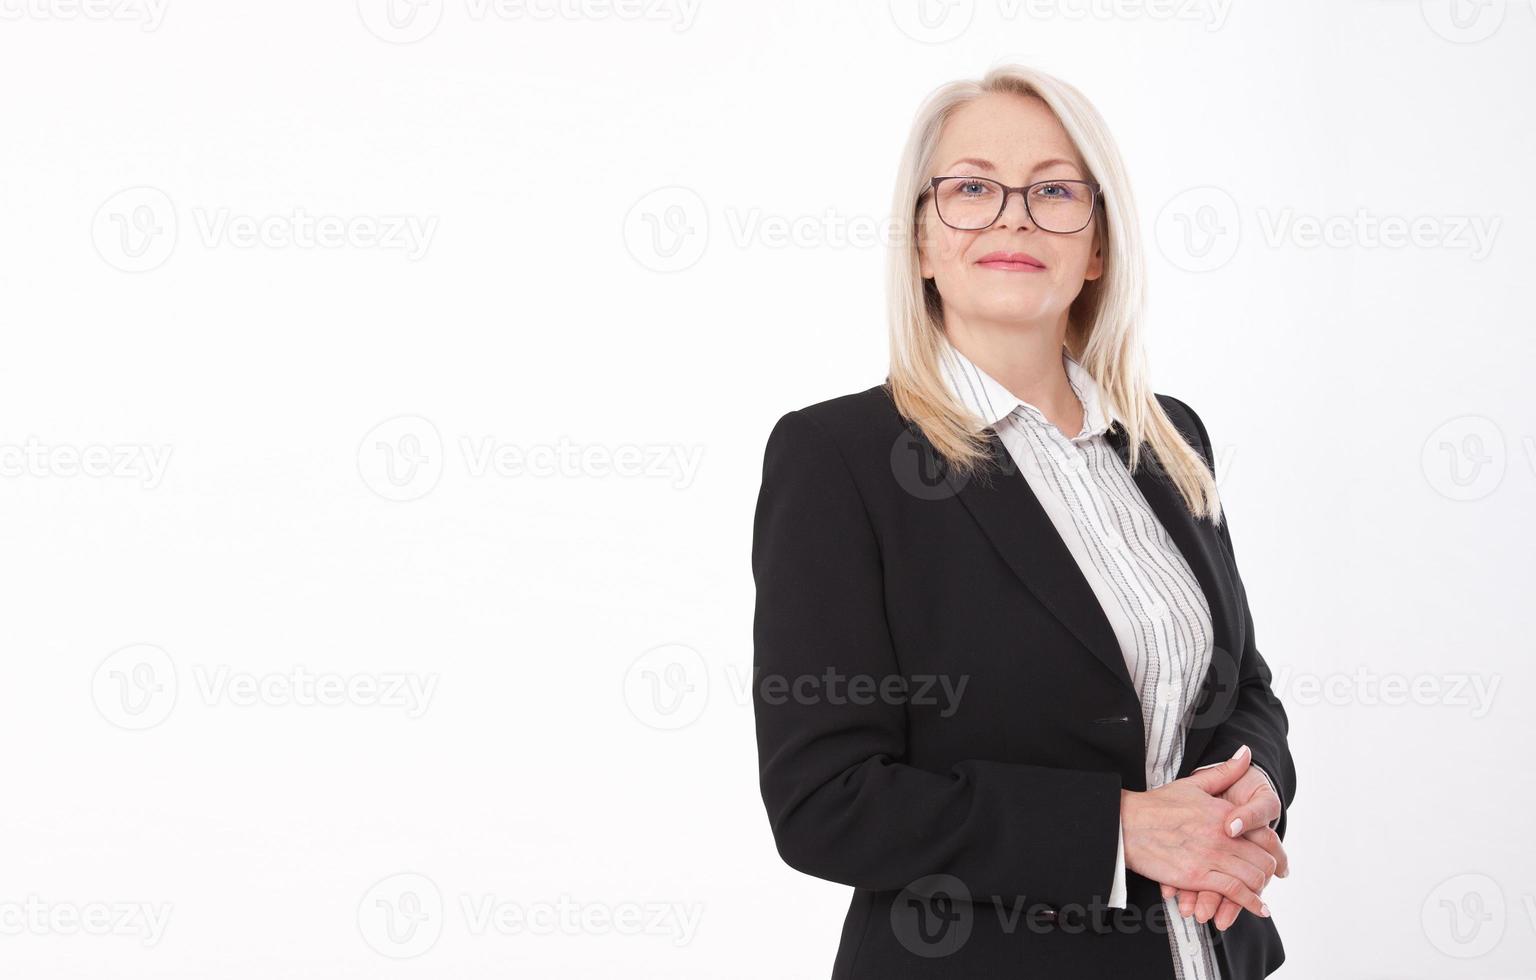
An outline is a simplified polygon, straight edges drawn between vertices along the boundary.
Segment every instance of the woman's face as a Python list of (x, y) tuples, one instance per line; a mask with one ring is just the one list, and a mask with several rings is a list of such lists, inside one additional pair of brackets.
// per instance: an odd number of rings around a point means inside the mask
[[(1103, 271), (1098, 241), (1099, 211), (1082, 231), (1066, 234), (1043, 231), (1029, 220), (1021, 194), (1011, 193), (1002, 212), (988, 227), (966, 231), (953, 229), (939, 219), (931, 189), (919, 210), (918, 231), (921, 275), (934, 280), (943, 303), (946, 320), (1023, 322), (1054, 326), (1065, 323), (1067, 311), (1087, 280), (1097, 279)], [(934, 157), (934, 170), (925, 176), (986, 176), (1012, 188), (1048, 179), (1091, 180), (1062, 125), (1044, 102), (1035, 97), (992, 92), (958, 109), (943, 126)], [(1039, 263), (1024, 265), (981, 261), (997, 253), (1023, 253)]]

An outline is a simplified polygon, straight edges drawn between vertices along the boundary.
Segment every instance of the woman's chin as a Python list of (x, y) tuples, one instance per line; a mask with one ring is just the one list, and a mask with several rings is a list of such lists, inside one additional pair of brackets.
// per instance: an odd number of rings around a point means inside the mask
[(982, 318), (997, 321), (1041, 322), (1056, 322), (1065, 308), (1034, 292), (1019, 290), (990, 296), (978, 306), (977, 312)]

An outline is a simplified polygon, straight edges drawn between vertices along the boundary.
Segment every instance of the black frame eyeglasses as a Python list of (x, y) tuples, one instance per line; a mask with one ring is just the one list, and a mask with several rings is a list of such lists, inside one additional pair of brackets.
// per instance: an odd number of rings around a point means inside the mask
[[(931, 193), (934, 199), (936, 212), (943, 223), (956, 230), (971, 231), (984, 229), (995, 223), (1006, 207), (1009, 195), (1016, 192), (1020, 194), (1025, 206), (1026, 214), (1033, 225), (1043, 231), (1056, 234), (1072, 234), (1082, 231), (1092, 222), (1095, 211), (1102, 203), (1101, 185), (1092, 181), (1058, 179), (1037, 181), (1020, 187), (1009, 187), (994, 179), (970, 175), (934, 176), (919, 197), (918, 204)], [(974, 225), (956, 225), (946, 218), (940, 205), (940, 186), (947, 181), (963, 181), (985, 183), (1000, 191), (998, 209), (988, 220)], [(1030, 206), (1030, 192), (1036, 188), (1049, 185), (1072, 185), (1086, 190), (1090, 200), (1083, 223), (1074, 228), (1055, 228), (1039, 222)]]

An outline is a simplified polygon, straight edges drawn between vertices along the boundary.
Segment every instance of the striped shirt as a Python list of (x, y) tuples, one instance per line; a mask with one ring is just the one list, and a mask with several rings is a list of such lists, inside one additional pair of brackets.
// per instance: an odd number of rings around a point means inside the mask
[[(1213, 633), (1209, 603), (1190, 567), (1146, 501), (1104, 433), (1117, 418), (1100, 399), (1098, 386), (1087, 370), (1062, 346), (1062, 361), (1069, 382), (1084, 410), (1083, 428), (1070, 439), (1035, 406), (1018, 399), (946, 341), (940, 367), (954, 397), (997, 434), (1076, 561), (1111, 625), (1138, 693), (1145, 736), (1145, 780), (1149, 791), (1175, 779), (1182, 763), (1190, 717), (1212, 657)], [(1209, 925), (1180, 916), (1176, 897), (1165, 900), (1175, 976), (1183, 980), (1220, 980)], [(1108, 905), (1125, 907), (1125, 868), (1122, 835)]]

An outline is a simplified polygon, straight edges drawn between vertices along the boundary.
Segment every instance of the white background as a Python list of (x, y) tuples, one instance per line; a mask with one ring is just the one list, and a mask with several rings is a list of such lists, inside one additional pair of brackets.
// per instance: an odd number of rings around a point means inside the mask
[[(814, 977), (828, 974), (849, 889), (794, 873), (777, 858), (758, 793), (751, 709), (751, 522), (766, 432), (784, 411), (879, 383), (885, 375), (881, 226), (911, 113), (934, 86), (1012, 59), (1052, 71), (1082, 88), (1110, 121), (1133, 175), (1152, 267), (1149, 352), (1156, 389), (1192, 403), (1210, 428), (1259, 641), (1290, 714), (1299, 785), (1286, 843), (1294, 873), (1267, 889), (1295, 977), (1536, 977), (1536, 848), (1531, 847), (1532, 585), (1536, 451), (1532, 92), (1536, 21), (1530, 2), (1427, 2), (932, 3), (775, 2), (536, 7), (433, 0), (389, 20), (383, 3), (0, 0), (0, 310), (0, 609), (3, 613), (0, 973), (14, 977)], [(1413, 242), (1381, 240), (1416, 221)]]

